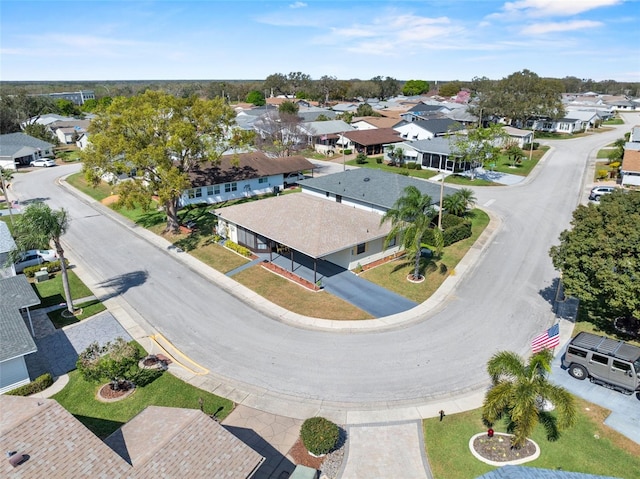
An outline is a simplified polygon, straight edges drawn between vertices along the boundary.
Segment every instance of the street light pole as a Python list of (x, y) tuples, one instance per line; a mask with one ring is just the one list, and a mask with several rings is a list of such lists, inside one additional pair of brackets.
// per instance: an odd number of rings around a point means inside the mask
[(440, 195), (439, 202), (438, 223), (438, 229), (442, 231), (442, 216), (443, 202), (444, 180), (444, 174), (441, 169), (441, 176), (440, 180), (441, 182)]
[(345, 146), (344, 141), (345, 135), (344, 137), (345, 132), (343, 131), (341, 136), (342, 142), (342, 153), (343, 171), (346, 171), (345, 154)]
[(534, 122), (532, 130), (532, 135), (530, 149), (529, 156), (529, 160), (533, 159), (532, 158), (533, 146), (535, 134), (535, 119)]

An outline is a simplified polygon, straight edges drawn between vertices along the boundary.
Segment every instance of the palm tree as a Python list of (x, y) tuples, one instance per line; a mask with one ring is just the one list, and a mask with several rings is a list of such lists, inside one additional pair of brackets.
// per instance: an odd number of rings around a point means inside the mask
[(475, 204), (477, 200), (477, 199), (474, 195), (474, 191), (468, 188), (462, 188), (457, 191), (457, 192), (465, 201), (466, 208), (468, 209), (472, 208)]
[[(532, 356), (527, 364), (516, 354), (508, 351), (497, 352), (488, 362), (487, 369), (493, 384), (487, 393), (483, 405), (483, 418), (489, 425), (504, 417), (508, 420), (508, 432), (513, 433), (512, 446), (517, 447), (523, 446), (537, 424), (541, 423), (546, 429), (548, 440), (556, 440), (559, 436), (559, 431), (573, 425), (576, 420), (576, 408), (573, 396), (563, 388), (549, 383), (547, 376), (553, 356), (551, 350), (545, 349)], [(557, 412), (557, 416), (549, 414), (540, 407), (546, 401), (552, 402)]]
[(421, 277), (419, 269), (420, 263), (422, 241), (426, 233), (431, 227), (432, 222), (437, 213), (435, 209), (431, 206), (432, 200), (430, 196), (422, 193), (414, 186), (407, 186), (404, 190), (405, 194), (396, 200), (393, 207), (384, 214), (381, 220), (381, 224), (390, 221), (392, 228), (385, 240), (384, 247), (386, 248), (393, 239), (397, 237), (399, 242), (406, 250), (408, 257), (414, 257), (415, 264), (413, 276), (414, 281)]
[(443, 208), (449, 213), (453, 215), (463, 217), (467, 209), (466, 200), (457, 192), (453, 194), (446, 196), (443, 200)]
[(74, 310), (70, 290), (66, 263), (60, 239), (67, 229), (68, 225), (68, 218), (67, 213), (64, 209), (54, 210), (44, 203), (35, 203), (26, 207), (21, 215), (16, 218), (15, 227), (17, 251), (25, 251), (29, 249), (41, 248), (53, 242), (61, 267), (63, 287), (68, 311), (73, 314)]

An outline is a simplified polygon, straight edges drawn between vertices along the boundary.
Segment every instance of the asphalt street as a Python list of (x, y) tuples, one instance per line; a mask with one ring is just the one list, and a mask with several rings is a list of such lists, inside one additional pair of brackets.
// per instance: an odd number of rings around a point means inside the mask
[(366, 407), (420, 404), (431, 398), (446, 398), (486, 386), (485, 363), (499, 349), (528, 354), (530, 340), (553, 323), (552, 304), (557, 276), (547, 252), (558, 240), (559, 232), (568, 227), (572, 212), (588, 188), (583, 179), (588, 157), (638, 123), (638, 115), (630, 115), (630, 124), (584, 138), (549, 142), (553, 148), (529, 179), (513, 187), (474, 188), (479, 206), (490, 210), (502, 220), (502, 225), (478, 262), (459, 283), (442, 308), (425, 314), (422, 320), (389, 330), (354, 332), (309, 330), (280, 322), (228, 293), (176, 260), (176, 254), (149, 244), (133, 230), (57, 184), (54, 179), (79, 169), (79, 165), (51, 168), (16, 176), (13, 188), (22, 203), (35, 198), (46, 200), (53, 208), (65, 207), (72, 221), (64, 240), (71, 263), (80, 263), (93, 281), (121, 299), (185, 353), (238, 390), (278, 395), (284, 398), (315, 400), (347, 410)]

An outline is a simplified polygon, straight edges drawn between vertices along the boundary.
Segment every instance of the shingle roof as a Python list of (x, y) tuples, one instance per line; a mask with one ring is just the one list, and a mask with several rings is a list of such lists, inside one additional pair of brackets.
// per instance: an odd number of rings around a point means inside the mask
[[(13, 250), (16, 246), (15, 242), (11, 234), (7, 225), (4, 221), (0, 221), (0, 253), (5, 253)], [(4, 266), (4, 264), (0, 263), (0, 268)]]
[(33, 137), (23, 133), (10, 133), (8, 134), (0, 135), (0, 146), (8, 145), (27, 146), (35, 148), (48, 149), (54, 146), (53, 144), (44, 141)]
[(365, 117), (358, 117), (352, 119), (352, 124), (359, 122), (365, 122), (377, 128), (391, 128), (396, 125), (400, 121), (396, 118), (367, 116)]
[(318, 121), (305, 123), (300, 127), (313, 136), (325, 135), (329, 134), (346, 132), (355, 130), (353, 127), (342, 120), (331, 120), (327, 121)]
[(423, 140), (419, 140), (408, 143), (411, 147), (418, 151), (428, 153), (433, 153), (449, 155), (451, 154), (451, 142), (449, 138), (439, 137), (435, 137), (435, 138)]
[(448, 132), (457, 130), (461, 128), (459, 124), (455, 121), (448, 118), (444, 118), (442, 119), (438, 119), (418, 120), (412, 123), (436, 135)]
[(583, 473), (535, 468), (531, 467), (507, 465), (496, 469), (490, 472), (476, 478), (477, 479), (618, 479), (613, 477), (587, 474)]
[(0, 399), (0, 447), (4, 451), (13, 451), (29, 454), (29, 459), (14, 469), (5, 458), (0, 468), (0, 475), (7, 477), (35, 478), (60, 477), (70, 478), (74, 477), (109, 478), (130, 478), (131, 467), (96, 436), (54, 400), (2, 395)]
[(392, 128), (376, 128), (378, 129), (358, 130), (346, 132), (344, 136), (356, 143), (364, 146), (377, 145), (397, 142), (401, 142), (403, 141), (398, 132)]
[[(327, 192), (374, 205), (385, 210), (392, 208), (397, 199), (404, 195), (404, 189), (411, 184), (424, 194), (428, 194), (435, 203), (439, 200), (440, 190), (440, 184), (430, 182), (401, 175), (368, 168), (358, 168), (324, 176), (302, 180), (299, 183), (303, 190), (307, 189), (322, 193)], [(455, 189), (445, 186), (444, 191), (445, 196), (455, 193)]]
[(625, 150), (621, 166), (621, 171), (632, 172), (636, 172), (640, 173), (640, 151), (634, 150)]
[(243, 478), (250, 477), (263, 461), (263, 457), (241, 441), (209, 417), (198, 410), (149, 406), (106, 439), (104, 443), (134, 467), (136, 477), (184, 477), (195, 478), (224, 477)]
[(216, 209), (216, 215), (303, 253), (313, 258), (317, 258), (386, 236), (390, 230), (390, 223), (380, 226), (381, 214), (344, 205), (333, 201), (303, 193), (297, 193), (269, 198), (263, 200)]
[(0, 362), (35, 352), (37, 348), (18, 309), (40, 304), (40, 300), (25, 276), (23, 274), (6, 278), (0, 278), (0, 346)]
[(211, 163), (203, 164), (188, 174), (193, 187), (200, 187), (281, 174), (313, 169), (314, 165), (305, 158), (300, 156), (269, 158), (264, 153), (257, 151), (235, 155), (223, 155), (218, 166)]

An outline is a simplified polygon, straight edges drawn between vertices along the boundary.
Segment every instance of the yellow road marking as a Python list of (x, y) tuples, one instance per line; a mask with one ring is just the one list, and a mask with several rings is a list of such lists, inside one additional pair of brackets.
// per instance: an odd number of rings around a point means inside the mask
[[(205, 375), (209, 373), (209, 370), (198, 364), (182, 353), (165, 338), (162, 334), (158, 333), (149, 337), (172, 361), (173, 361), (190, 372), (196, 375)], [(185, 365), (184, 361), (189, 363), (194, 366), (196, 370)], [(185, 361), (178, 360), (175, 356), (180, 356)], [(172, 354), (167, 350), (172, 349)], [(164, 344), (160, 344), (161, 340)]]

